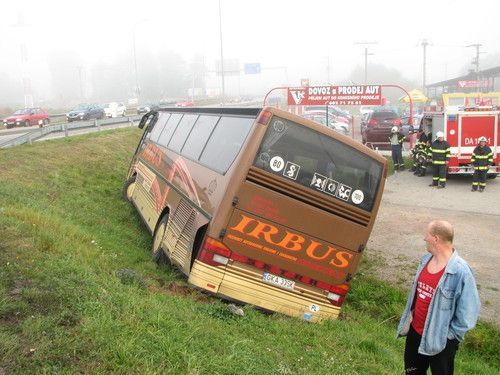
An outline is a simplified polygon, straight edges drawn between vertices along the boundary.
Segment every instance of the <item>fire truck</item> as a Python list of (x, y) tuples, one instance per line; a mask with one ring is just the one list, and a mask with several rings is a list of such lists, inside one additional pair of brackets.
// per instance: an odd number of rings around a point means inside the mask
[(488, 141), (487, 145), (490, 147), (493, 153), (493, 166), (490, 166), (488, 173), (488, 178), (495, 178), (500, 172), (500, 148), (499, 143), (500, 139), (500, 111), (498, 107), (494, 111), (492, 107), (474, 107), (461, 110), (455, 109), (446, 109), (442, 111), (433, 111), (425, 112), (422, 121), (423, 130), (427, 133), (433, 133), (433, 141), (435, 138), (435, 134), (439, 131), (444, 131), (445, 138), (450, 145), (451, 156), (450, 156), (448, 174), (473, 174), (474, 171), (471, 165), (471, 156), (474, 149), (478, 144), (478, 138), (482, 136), (486, 137)]

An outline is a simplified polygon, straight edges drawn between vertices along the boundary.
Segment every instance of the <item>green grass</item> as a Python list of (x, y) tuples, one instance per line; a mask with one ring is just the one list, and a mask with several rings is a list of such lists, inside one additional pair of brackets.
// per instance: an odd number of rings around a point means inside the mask
[[(134, 209), (121, 199), (121, 190), (132, 153), (141, 134), (137, 129), (125, 129), (35, 144), (0, 151), (0, 374), (104, 373), (173, 374), (398, 374), (403, 372), (402, 359), (404, 340), (395, 340), (395, 328), (404, 305), (405, 293), (373, 277), (372, 267), (378, 267), (374, 259), (366, 259), (354, 281), (340, 320), (311, 324), (277, 314), (266, 315), (249, 306), (244, 307), (245, 317), (232, 316), (224, 302), (189, 288), (180, 273), (170, 268), (157, 268), (149, 258), (151, 238)], [(482, 323), (469, 333), (457, 356), (457, 374), (497, 374), (499, 366), (500, 338), (498, 328)]]

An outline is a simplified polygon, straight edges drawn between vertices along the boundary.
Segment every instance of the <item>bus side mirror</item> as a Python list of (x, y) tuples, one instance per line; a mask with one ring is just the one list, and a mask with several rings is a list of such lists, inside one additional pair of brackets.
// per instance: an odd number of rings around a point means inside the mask
[(146, 124), (149, 117), (149, 114), (145, 114), (142, 118), (138, 126), (139, 129), (143, 129), (145, 125)]

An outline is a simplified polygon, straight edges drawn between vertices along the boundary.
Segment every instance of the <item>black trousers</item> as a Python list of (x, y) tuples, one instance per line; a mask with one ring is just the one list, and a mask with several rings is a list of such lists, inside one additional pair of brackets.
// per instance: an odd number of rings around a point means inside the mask
[(433, 356), (427, 356), (418, 353), (418, 348), (422, 337), (410, 326), (410, 329), (406, 341), (404, 357), (405, 367), (405, 375), (426, 375), (429, 367), (431, 368), (431, 373), (434, 375), (453, 375), (454, 371), (454, 359), (460, 342), (456, 339), (448, 340), (445, 348), (439, 353)]
[(434, 185), (438, 185), (438, 183), (443, 186), (447, 185), (446, 184), (446, 180), (447, 166), (444, 164), (433, 164), (433, 183)]
[(479, 185), (480, 188), (484, 188), (486, 185), (486, 179), (488, 170), (478, 170), (477, 168), (474, 170), (472, 187), (476, 189)]

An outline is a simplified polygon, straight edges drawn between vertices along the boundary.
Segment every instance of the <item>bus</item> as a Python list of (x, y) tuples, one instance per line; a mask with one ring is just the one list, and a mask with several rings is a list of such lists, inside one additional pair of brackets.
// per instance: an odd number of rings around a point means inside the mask
[(169, 263), (177, 267), (186, 275), (189, 284), (227, 300), (253, 305), (263, 310), (276, 312), (314, 322), (337, 318), (349, 288), (349, 283), (357, 269), (374, 223), (381, 199), (387, 171), (385, 158), (357, 142), (317, 123), (276, 108), (175, 108), (163, 109), (145, 114), (139, 125), (144, 131), (131, 162), (123, 194), (136, 208), (153, 237), (152, 258), (159, 264)]

